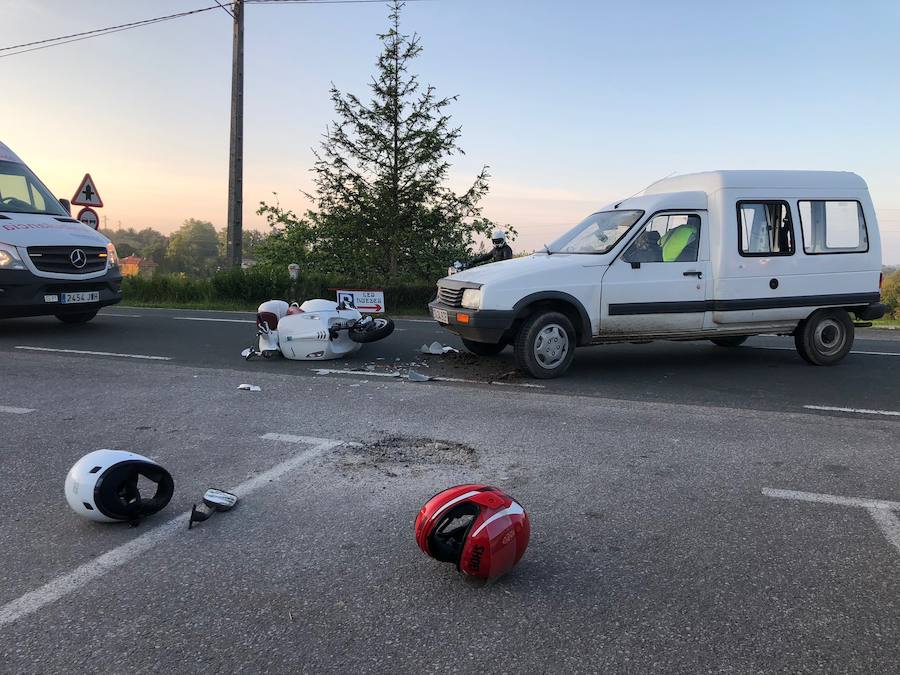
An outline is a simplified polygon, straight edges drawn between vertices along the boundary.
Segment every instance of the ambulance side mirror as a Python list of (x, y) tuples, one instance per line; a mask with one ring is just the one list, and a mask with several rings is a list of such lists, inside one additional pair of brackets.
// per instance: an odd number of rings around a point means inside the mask
[(67, 199), (59, 199), (60, 203), (70, 216), (71, 216), (71, 204), (69, 200)]

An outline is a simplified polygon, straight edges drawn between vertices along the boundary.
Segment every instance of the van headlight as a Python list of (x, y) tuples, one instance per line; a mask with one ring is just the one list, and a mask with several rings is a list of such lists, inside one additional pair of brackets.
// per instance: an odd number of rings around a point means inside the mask
[(119, 261), (116, 249), (114, 244), (110, 242), (107, 245), (107, 257), (108, 263), (110, 267), (116, 267), (119, 265)]
[(26, 268), (20, 257), (16, 248), (10, 245), (0, 244), (0, 269), (26, 269)]
[(463, 293), (461, 303), (462, 307), (469, 309), (477, 310), (481, 308), (482, 296), (482, 291), (479, 287), (478, 289), (465, 289)]

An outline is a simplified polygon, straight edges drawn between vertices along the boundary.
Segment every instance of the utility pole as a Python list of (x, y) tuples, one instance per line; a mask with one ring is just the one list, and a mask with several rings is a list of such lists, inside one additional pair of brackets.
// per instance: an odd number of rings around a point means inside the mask
[(227, 226), (227, 258), (232, 266), (239, 268), (242, 262), (242, 211), (243, 197), (242, 182), (243, 160), (243, 60), (244, 6), (243, 0), (235, 0), (232, 6), (234, 17), (233, 40), (232, 84), (230, 137), (230, 151)]

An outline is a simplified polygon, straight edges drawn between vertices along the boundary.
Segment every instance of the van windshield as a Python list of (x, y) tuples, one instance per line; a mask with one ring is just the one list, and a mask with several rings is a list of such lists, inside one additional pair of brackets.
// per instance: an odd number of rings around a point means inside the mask
[(552, 253), (599, 254), (608, 252), (642, 216), (644, 212), (640, 210), (625, 210), (621, 211), (609, 211), (594, 213), (561, 237), (547, 246), (547, 252)]
[(5, 212), (39, 214), (58, 216), (65, 216), (69, 215), (58, 201), (25, 165), (16, 162), (0, 161), (0, 212)]

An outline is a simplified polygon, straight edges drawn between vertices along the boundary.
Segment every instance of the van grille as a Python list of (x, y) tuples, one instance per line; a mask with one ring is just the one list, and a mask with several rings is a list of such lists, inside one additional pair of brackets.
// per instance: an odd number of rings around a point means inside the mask
[(443, 304), (453, 307), (461, 307), (462, 296), (465, 289), (463, 288), (449, 288), (442, 286), (438, 286), (438, 300)]
[[(88, 274), (105, 270), (107, 262), (107, 249), (103, 247), (61, 246), (36, 246), (27, 248), (28, 255), (34, 265), (38, 270), (52, 273), (75, 274)], [(84, 264), (79, 267), (74, 263), (84, 260)], [(81, 254), (75, 253), (80, 250)]]

